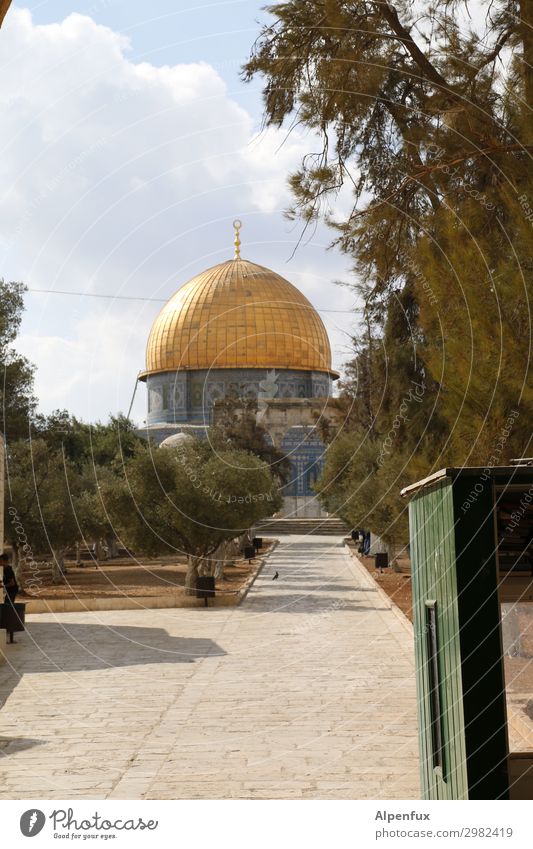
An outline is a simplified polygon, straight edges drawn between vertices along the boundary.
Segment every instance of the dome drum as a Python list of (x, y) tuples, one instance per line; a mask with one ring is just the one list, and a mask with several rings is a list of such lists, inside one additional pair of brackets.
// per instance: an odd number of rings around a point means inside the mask
[(279, 399), (290, 398), (302, 399), (315, 398), (328, 398), (331, 394), (332, 379), (329, 373), (289, 369), (284, 370), (250, 369), (241, 368), (166, 372), (147, 376), (148, 402), (147, 425), (173, 423), (209, 424), (210, 420), (210, 411), (217, 400), (227, 397), (275, 398)]

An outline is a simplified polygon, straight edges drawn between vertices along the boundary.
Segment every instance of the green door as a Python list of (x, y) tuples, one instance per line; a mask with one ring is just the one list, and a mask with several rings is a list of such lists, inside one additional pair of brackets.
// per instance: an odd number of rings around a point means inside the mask
[(446, 478), (416, 494), (410, 504), (411, 552), (419, 733), (421, 764), (421, 783), (424, 799), (468, 799), (468, 789), (462, 692), (459, 616), (458, 612), (454, 526), (453, 493), (451, 481)]

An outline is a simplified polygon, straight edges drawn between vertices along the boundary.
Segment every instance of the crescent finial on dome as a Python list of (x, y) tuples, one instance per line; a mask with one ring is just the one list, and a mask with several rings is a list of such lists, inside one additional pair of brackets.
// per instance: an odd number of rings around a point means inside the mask
[(235, 232), (235, 237), (234, 241), (235, 251), (234, 259), (237, 260), (241, 259), (240, 252), (241, 245), (240, 234), (240, 230), (242, 226), (242, 222), (238, 219), (233, 221), (233, 225)]

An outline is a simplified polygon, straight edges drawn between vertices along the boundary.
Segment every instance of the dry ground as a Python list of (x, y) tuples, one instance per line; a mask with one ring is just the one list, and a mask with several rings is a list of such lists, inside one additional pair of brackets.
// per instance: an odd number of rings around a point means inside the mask
[[(48, 599), (71, 599), (108, 598), (128, 596), (135, 597), (161, 596), (183, 591), (187, 566), (185, 557), (175, 558), (123, 558), (104, 561), (97, 567), (88, 561), (79, 566), (72, 562), (67, 562), (66, 583), (58, 585), (46, 584), (31, 596), (21, 593), (17, 599), (22, 602), (27, 601), (31, 598)], [(260, 559), (252, 561), (238, 560), (234, 566), (226, 566), (224, 580), (218, 580), (216, 585), (219, 592), (238, 592), (259, 567)], [(262, 557), (269, 550), (270, 546), (267, 541), (258, 555)]]
[[(399, 557), (399, 568), (403, 571), (397, 572), (390, 567), (381, 573), (375, 567), (374, 557), (367, 557), (357, 554), (359, 560), (374, 579), (412, 623), (412, 595), (410, 569), (410, 563), (408, 557)], [(351, 539), (348, 544), (351, 550), (355, 552), (357, 551)]]

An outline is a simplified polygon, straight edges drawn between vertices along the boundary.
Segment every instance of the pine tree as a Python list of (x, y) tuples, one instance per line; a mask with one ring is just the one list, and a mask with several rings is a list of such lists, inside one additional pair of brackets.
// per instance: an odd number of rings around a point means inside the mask
[[(394, 485), (393, 464), (408, 481), (444, 465), (501, 462), (530, 451), (532, 413), (530, 340), (531, 328), (533, 195), (530, 162), (533, 145), (533, 7), (528, 1), (484, 0), (486, 19), (483, 33), (468, 22), (468, 3), (451, 0), (421, 8), (403, 0), (394, 3), (335, 0), (290, 0), (268, 7), (273, 20), (263, 28), (244, 71), (245, 78), (265, 77), (265, 123), (280, 126), (291, 121), (312, 130), (321, 140), (319, 152), (307, 155), (290, 181), (296, 199), (288, 215), (302, 217), (305, 226), (320, 215), (334, 227), (336, 244), (354, 260), (355, 285), (362, 294), (364, 319), (356, 333), (351, 388), (344, 397), (354, 410), (346, 420), (355, 451), (363, 425), (377, 465), (380, 441), (392, 426), (412, 380), (425, 389), (414, 420), (402, 423), (393, 456), (388, 461)], [(334, 219), (330, 209), (336, 193), (348, 185), (353, 187), (353, 209), (344, 220)], [(339, 481), (328, 489), (344, 486), (330, 450), (325, 480)], [(368, 456), (363, 463), (353, 462), (349, 486), (363, 482)], [(385, 469), (375, 467), (373, 477), (377, 504)]]

